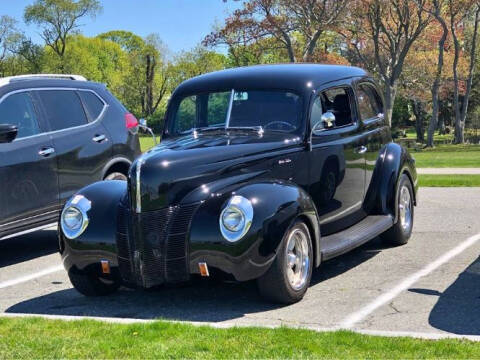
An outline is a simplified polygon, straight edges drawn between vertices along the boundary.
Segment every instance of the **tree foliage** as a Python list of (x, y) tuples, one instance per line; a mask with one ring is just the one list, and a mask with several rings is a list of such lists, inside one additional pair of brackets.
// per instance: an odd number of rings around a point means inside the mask
[(99, 0), (36, 0), (34, 4), (26, 6), (24, 14), (24, 19), (27, 24), (35, 24), (41, 28), (41, 35), (46, 44), (60, 57), (64, 56), (68, 36), (79, 28), (79, 20), (83, 17), (88, 16), (94, 18), (102, 9)]

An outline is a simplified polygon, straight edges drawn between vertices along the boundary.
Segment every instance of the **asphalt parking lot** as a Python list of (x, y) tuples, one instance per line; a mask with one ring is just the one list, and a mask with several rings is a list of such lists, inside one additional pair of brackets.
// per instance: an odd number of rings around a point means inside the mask
[(104, 318), (153, 319), (157, 318), (213, 324), (218, 326), (249, 325), (275, 326), (279, 325), (302, 326), (318, 329), (349, 328), (373, 333), (412, 334), (429, 337), (453, 334), (480, 336), (480, 222), (480, 188), (421, 188), (420, 202), (416, 210), (413, 236), (406, 246), (393, 248), (384, 245), (380, 239), (376, 239), (348, 254), (324, 263), (314, 273), (311, 286), (304, 300), (291, 306), (272, 305), (261, 300), (256, 291), (255, 283), (223, 283), (206, 279), (195, 279), (188, 286), (163, 288), (156, 291), (136, 291), (124, 289), (112, 296), (100, 298), (84, 298), (72, 288), (56, 252), (56, 230), (47, 230), (0, 242), (0, 313), (84, 316), (91, 316)]

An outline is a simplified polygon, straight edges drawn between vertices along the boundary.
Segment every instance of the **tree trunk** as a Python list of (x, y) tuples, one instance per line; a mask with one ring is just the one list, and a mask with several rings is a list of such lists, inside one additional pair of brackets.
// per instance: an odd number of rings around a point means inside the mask
[(395, 101), (397, 90), (397, 86), (396, 81), (393, 85), (389, 84), (390, 83), (385, 84), (384, 96), (385, 100), (385, 110), (384, 108), (385, 113), (384, 115), (387, 120), (388, 125), (391, 127), (392, 125), (392, 120), (393, 106)]
[(424, 130), (425, 130), (423, 125), (425, 116), (424, 105), (419, 99), (413, 99), (412, 102), (412, 107), (415, 118), (416, 119), (415, 126), (417, 138), (417, 142), (422, 143), (424, 143), (425, 139), (424, 138)]
[(457, 139), (457, 132), (455, 136), (456, 142), (460, 143), (464, 143), (464, 131), (468, 109), (469, 98), (472, 86), (474, 73), (475, 69), (476, 59), (476, 52), (478, 29), (478, 25), (480, 13), (480, 7), (478, 4), (475, 13), (475, 18), (474, 31), (472, 37), (472, 45), (470, 51), (470, 55), (469, 72), (467, 80), (467, 84), (460, 115), (460, 119), (459, 126), (461, 126), (461, 135), (460, 133)]
[(146, 71), (145, 106), (145, 116), (150, 116), (153, 112), (153, 84), (155, 72), (155, 68), (156, 64), (155, 57), (149, 54), (146, 57)]
[(438, 42), (438, 57), (436, 73), (434, 82), (431, 89), (432, 99), (432, 116), (430, 120), (428, 128), (427, 141), (427, 147), (434, 147), (434, 133), (437, 127), (438, 122), (439, 118), (439, 90), (444, 60), (444, 49), (445, 43), (448, 33), (448, 27), (445, 21), (441, 16), (441, 9), (439, 3), (435, 2), (437, 6), (435, 14), (435, 17), (442, 27), (442, 36)]

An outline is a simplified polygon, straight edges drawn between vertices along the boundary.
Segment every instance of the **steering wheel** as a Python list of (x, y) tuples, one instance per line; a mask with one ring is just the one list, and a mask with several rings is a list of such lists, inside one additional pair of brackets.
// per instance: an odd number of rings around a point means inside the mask
[(273, 121), (268, 123), (263, 127), (266, 129), (272, 126), (279, 125), (281, 126), (279, 127), (285, 127), (289, 129), (287, 130), (296, 130), (296, 127), (290, 123), (285, 121)]

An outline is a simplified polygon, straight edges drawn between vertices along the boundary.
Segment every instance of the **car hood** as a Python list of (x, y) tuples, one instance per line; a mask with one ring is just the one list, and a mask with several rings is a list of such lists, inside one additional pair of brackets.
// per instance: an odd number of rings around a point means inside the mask
[[(141, 197), (141, 211), (150, 211), (177, 204), (183, 200), (189, 193), (202, 186), (206, 187), (210, 184), (226, 178), (242, 175), (248, 179), (248, 174), (259, 176), (268, 172), (272, 165), (273, 159), (298, 147), (301, 142), (300, 136), (277, 133), (258, 135), (217, 135), (192, 135), (171, 139), (167, 139), (139, 157), (131, 168), (129, 176), (132, 202), (136, 204), (136, 198), (139, 193)], [(137, 192), (137, 185), (141, 187)]]

